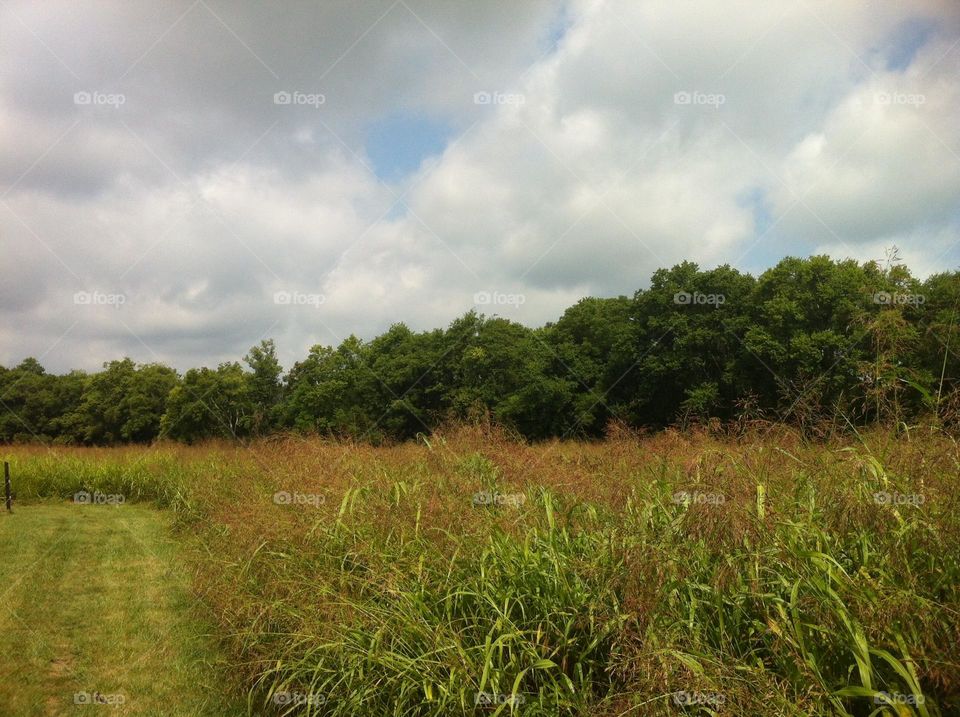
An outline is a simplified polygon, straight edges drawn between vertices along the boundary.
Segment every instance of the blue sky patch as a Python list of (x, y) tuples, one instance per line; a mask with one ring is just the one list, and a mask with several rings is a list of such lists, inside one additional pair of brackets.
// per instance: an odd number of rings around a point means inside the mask
[(754, 222), (755, 238), (761, 235), (769, 229), (774, 220), (770, 208), (769, 202), (767, 198), (766, 191), (760, 187), (754, 187), (741, 194), (737, 199), (737, 203), (741, 206), (752, 210)]
[(886, 70), (891, 71), (902, 71), (909, 67), (920, 48), (925, 44), (936, 29), (936, 23), (928, 18), (912, 18), (900, 24), (889, 39), (889, 48), (886, 54)]
[(545, 50), (551, 52), (555, 52), (559, 47), (564, 37), (571, 26), (573, 21), (568, 8), (565, 3), (558, 10), (555, 16), (547, 29), (545, 41)]
[(425, 159), (442, 153), (453, 133), (453, 128), (446, 122), (439, 119), (417, 114), (394, 113), (379, 120), (370, 126), (366, 134), (365, 149), (377, 177), (388, 182), (396, 182), (417, 170)]

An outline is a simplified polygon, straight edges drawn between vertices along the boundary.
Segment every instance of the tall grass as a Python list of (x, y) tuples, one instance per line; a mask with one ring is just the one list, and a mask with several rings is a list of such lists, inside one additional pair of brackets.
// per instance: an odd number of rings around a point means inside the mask
[[(275, 441), (252, 446), (158, 447), (144, 457), (128, 450), (45, 452), (15, 449), (15, 469), (29, 496), (69, 496), (76, 487), (124, 492), (171, 506), (192, 558), (198, 592), (212, 611), (255, 713), (338, 715), (430, 715), (489, 714), (560, 715), (733, 714), (960, 715), (960, 450), (950, 437), (932, 430), (895, 435), (878, 430), (850, 440), (813, 445), (786, 431), (728, 437), (670, 432), (647, 438), (619, 434), (604, 442), (525, 445), (490, 430), (464, 428), (419, 443), (382, 448), (309, 441)], [(319, 497), (309, 502), (274, 503), (276, 492)], [(478, 493), (504, 500), (475, 500)]]

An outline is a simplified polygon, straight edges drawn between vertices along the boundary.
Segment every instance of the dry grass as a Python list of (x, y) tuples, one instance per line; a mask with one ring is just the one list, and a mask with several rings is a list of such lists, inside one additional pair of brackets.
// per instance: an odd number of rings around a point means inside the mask
[[(81, 488), (139, 496), (173, 507), (194, 568), (196, 589), (210, 608), (257, 706), (283, 690), (314, 696), (314, 704), (292, 708), (290, 713), (442, 715), (493, 711), (538, 714), (637, 715), (721, 711), (738, 714), (867, 714), (882, 706), (885, 693), (924, 704), (899, 705), (900, 714), (953, 714), (960, 710), (960, 451), (954, 439), (936, 430), (880, 431), (818, 445), (782, 428), (726, 434), (706, 430), (639, 437), (621, 429), (599, 443), (556, 442), (528, 445), (488, 426), (450, 428), (421, 441), (380, 448), (287, 437), (247, 446), (221, 444), (112, 449), (13, 449), (22, 498), (69, 494)], [(526, 498), (522, 505), (477, 506), (472, 497), (482, 491)], [(520, 696), (491, 708), (475, 706), (478, 692)], [(320, 497), (314, 503), (275, 504), (277, 491)], [(696, 695), (701, 703), (677, 706), (676, 692)]]

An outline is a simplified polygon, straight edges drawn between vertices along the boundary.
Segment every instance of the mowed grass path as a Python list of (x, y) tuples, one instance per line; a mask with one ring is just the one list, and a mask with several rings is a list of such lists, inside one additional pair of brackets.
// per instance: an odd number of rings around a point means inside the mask
[[(169, 535), (169, 515), (144, 505), (90, 506), (59, 503), (16, 506), (14, 514), (0, 516), (0, 714), (14, 716), (101, 713), (132, 715), (241, 715), (247, 710), (227, 698), (222, 666), (190, 595), (189, 578), (177, 559), (177, 547)], [(114, 701), (122, 694), (121, 706), (76, 705), (75, 694), (98, 692)]]

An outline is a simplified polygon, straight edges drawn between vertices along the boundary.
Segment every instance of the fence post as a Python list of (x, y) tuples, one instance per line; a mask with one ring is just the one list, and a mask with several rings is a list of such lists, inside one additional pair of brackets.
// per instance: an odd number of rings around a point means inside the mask
[(8, 512), (12, 512), (12, 506), (11, 489), (10, 476), (9, 463), (4, 460), (4, 480), (5, 494), (6, 508)]

